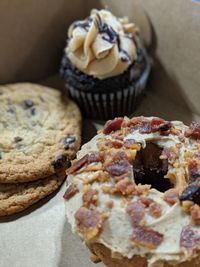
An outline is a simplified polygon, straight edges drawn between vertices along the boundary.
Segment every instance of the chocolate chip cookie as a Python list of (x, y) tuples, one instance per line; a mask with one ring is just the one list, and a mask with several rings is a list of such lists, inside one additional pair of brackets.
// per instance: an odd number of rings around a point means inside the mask
[(68, 167), (70, 160), (75, 156), (76, 152), (79, 148), (81, 139), (81, 115), (79, 109), (73, 102), (56, 90), (39, 85), (27, 83), (0, 86), (0, 177), (0, 183), (15, 183), (31, 181), (49, 176), (59, 171), (63, 168)]
[(45, 197), (55, 191), (62, 183), (65, 177), (65, 172), (63, 171), (60, 173), (58, 173), (46, 178), (31, 182), (16, 184), (0, 184), (0, 216), (5, 216), (17, 213), (24, 210), (41, 199)]

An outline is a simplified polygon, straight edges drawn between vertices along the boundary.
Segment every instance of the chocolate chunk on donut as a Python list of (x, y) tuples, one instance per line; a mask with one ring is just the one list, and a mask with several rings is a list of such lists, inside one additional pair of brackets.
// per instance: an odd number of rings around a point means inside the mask
[(188, 185), (182, 193), (180, 197), (180, 201), (186, 201), (188, 200), (193, 202), (199, 205), (200, 205), (200, 188), (198, 184), (197, 183), (193, 183), (189, 185)]

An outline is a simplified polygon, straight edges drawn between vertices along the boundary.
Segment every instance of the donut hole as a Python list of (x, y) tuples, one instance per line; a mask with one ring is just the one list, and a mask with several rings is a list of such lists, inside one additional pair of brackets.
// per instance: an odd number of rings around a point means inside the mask
[(137, 184), (147, 184), (151, 185), (151, 188), (154, 188), (161, 192), (164, 192), (169, 189), (173, 187), (173, 185), (170, 181), (169, 179), (163, 177), (167, 174), (168, 170), (168, 161), (166, 160), (161, 160), (160, 157), (161, 154), (163, 149), (161, 148), (157, 145), (153, 143), (147, 143), (146, 147), (145, 148), (140, 150), (137, 154), (133, 165), (133, 169), (135, 182)]

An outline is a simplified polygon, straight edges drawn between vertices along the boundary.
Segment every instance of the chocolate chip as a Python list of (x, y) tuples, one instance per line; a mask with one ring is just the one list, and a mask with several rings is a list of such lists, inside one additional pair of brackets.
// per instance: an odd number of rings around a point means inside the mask
[(52, 164), (53, 164), (55, 170), (56, 169), (60, 169), (66, 167), (70, 166), (69, 165), (69, 161), (65, 155), (59, 155), (55, 157), (55, 159)]
[(32, 116), (36, 115), (36, 109), (37, 108), (33, 107), (31, 109), (31, 115), (34, 115)]
[(7, 110), (7, 112), (14, 114), (15, 114), (16, 110), (17, 109), (13, 106), (10, 106)]
[(73, 136), (68, 135), (68, 136), (65, 137), (63, 141), (64, 145), (65, 145), (65, 149), (69, 149), (75, 141), (77, 139)]
[(22, 141), (24, 139), (18, 136), (15, 137), (14, 138), (14, 142), (17, 143)]
[(24, 104), (25, 108), (29, 108), (33, 107), (34, 104), (32, 100), (28, 99), (26, 99), (25, 101), (24, 99)]
[(188, 185), (182, 193), (180, 197), (180, 201), (185, 201), (187, 200), (192, 201), (197, 204), (200, 205), (200, 187), (195, 183)]

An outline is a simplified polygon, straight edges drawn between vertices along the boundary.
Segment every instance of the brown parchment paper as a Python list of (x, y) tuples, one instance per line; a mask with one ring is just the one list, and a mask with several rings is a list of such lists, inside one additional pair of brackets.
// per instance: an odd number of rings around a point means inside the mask
[[(194, 119), (200, 122), (200, 75), (199, 71), (200, 61), (200, 32), (199, 28), (200, 22), (200, 5), (190, 0), (170, 0), (166, 1), (160, 0), (147, 1), (143, 0), (105, 0), (100, 4), (105, 5), (119, 15), (127, 15), (140, 26), (143, 39), (154, 59), (154, 65), (148, 88), (141, 103), (134, 114), (139, 115), (154, 115), (163, 117), (167, 119), (179, 119), (189, 124)], [(63, 83), (57, 74), (69, 23), (75, 19), (83, 18), (89, 14), (90, 8), (100, 6), (99, 1), (90, 0), (42, 0), (38, 1), (30, 0), (0, 0), (0, 83), (24, 81), (34, 81), (60, 89), (64, 88)], [(0, 267), (94, 267), (95, 265), (89, 261), (89, 253), (78, 237), (72, 234), (70, 227), (66, 220), (64, 202), (62, 196), (65, 189), (65, 183), (57, 193), (35, 205), (30, 209), (16, 216), (0, 219)], [(92, 121), (84, 120), (83, 131), (84, 136), (83, 143), (93, 136), (95, 132)], [(100, 262), (97, 267), (104, 267)]]

